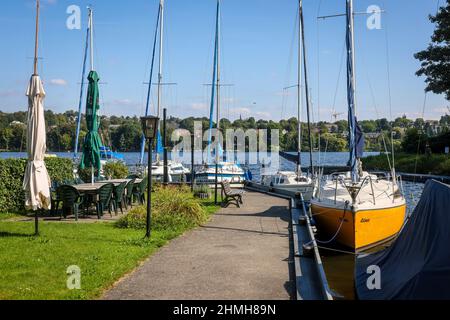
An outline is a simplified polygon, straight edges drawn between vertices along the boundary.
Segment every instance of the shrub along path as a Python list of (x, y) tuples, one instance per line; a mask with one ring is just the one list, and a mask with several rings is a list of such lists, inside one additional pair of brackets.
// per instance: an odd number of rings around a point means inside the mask
[(133, 273), (120, 281), (110, 290), (104, 294), (103, 299), (231, 299), (235, 300), (262, 299), (291, 299), (295, 288), (290, 276), (292, 275), (289, 238), (289, 214), (287, 201), (255, 193), (248, 193), (245, 197), (244, 208), (238, 209), (232, 207), (220, 210), (208, 224), (189, 233), (173, 241), (149, 259)]

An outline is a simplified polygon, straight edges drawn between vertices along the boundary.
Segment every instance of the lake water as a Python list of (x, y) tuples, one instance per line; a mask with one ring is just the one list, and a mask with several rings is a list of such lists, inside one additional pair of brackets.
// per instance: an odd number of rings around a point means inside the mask
[[(354, 288), (354, 268), (355, 258), (353, 254), (346, 254), (334, 252), (326, 249), (321, 249), (323, 263), (331, 289), (344, 299), (355, 299)], [(348, 153), (315, 153), (313, 156), (313, 161), (315, 165), (320, 164), (324, 166), (346, 166), (348, 159)], [(406, 198), (408, 207), (408, 215), (411, 214), (419, 201), (423, 190), (424, 184), (419, 183), (403, 182), (404, 194)], [(126, 165), (133, 166), (139, 163), (140, 153), (123, 153)], [(280, 157), (280, 170), (295, 171), (295, 164)], [(254, 180), (259, 181), (261, 165), (259, 164), (245, 166), (252, 171)], [(0, 153), (0, 158), (26, 158), (26, 153), (4, 153)], [(68, 158), (73, 158), (73, 153), (52, 153), (59, 157)], [(309, 163), (309, 154), (302, 154), (302, 162), (306, 167)], [(201, 164), (202, 155), (196, 152), (195, 157), (196, 161)], [(190, 165), (190, 156), (183, 161), (186, 165)], [(380, 153), (366, 153), (365, 156), (373, 155), (377, 155)], [(247, 159), (250, 157), (247, 153)]]

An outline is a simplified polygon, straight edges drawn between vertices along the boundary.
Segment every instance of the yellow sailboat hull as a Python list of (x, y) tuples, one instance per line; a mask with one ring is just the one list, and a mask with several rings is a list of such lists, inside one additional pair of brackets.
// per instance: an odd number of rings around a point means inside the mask
[(327, 207), (314, 204), (311, 207), (312, 213), (317, 224), (318, 229), (325, 234), (332, 236), (341, 228), (336, 238), (337, 242), (345, 246), (359, 251), (371, 247), (389, 240), (396, 236), (400, 232), (405, 220), (406, 212), (406, 204), (395, 207), (356, 211), (349, 209), (347, 210)]

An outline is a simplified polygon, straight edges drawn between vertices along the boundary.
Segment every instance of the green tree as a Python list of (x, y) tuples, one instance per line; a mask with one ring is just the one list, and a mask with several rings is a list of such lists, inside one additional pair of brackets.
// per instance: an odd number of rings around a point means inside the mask
[(375, 121), (371, 120), (362, 120), (364, 121), (360, 121), (359, 123), (364, 133), (372, 133), (376, 132), (377, 128), (377, 125)]
[(393, 124), (393, 127), (405, 128), (409, 128), (412, 125), (413, 121), (409, 119), (404, 115), (405, 116), (395, 119), (395, 120)]
[(414, 128), (416, 128), (418, 130), (422, 130), (424, 128), (425, 124), (425, 122), (423, 118), (417, 118), (414, 122)]
[(389, 131), (391, 128), (391, 126), (389, 122), (386, 118), (384, 118), (376, 120), (377, 130), (382, 131)]
[(327, 134), (322, 135), (321, 144), (321, 150), (326, 150), (329, 152), (342, 152), (347, 150), (347, 146), (348, 146), (347, 140), (332, 134)]
[(419, 130), (416, 128), (411, 128), (407, 130), (402, 142), (402, 147), (403, 151), (410, 153), (416, 153), (418, 150), (423, 153), (428, 140), (428, 137)]
[(1, 149), (2, 147), (7, 151), (9, 151), (10, 146), (10, 142), (13, 137), (13, 130), (9, 127), (7, 127), (3, 129), (1, 133), (2, 142)]
[(447, 4), (439, 9), (439, 11), (436, 16), (430, 16), (429, 18), (431, 22), (436, 24), (436, 28), (431, 38), (431, 42), (427, 49), (415, 54), (415, 58), (421, 61), (421, 68), (416, 72), (417, 76), (425, 76), (427, 85), (426, 90), (439, 94), (445, 94), (447, 100), (450, 100), (450, 75), (449, 71), (450, 61), (450, 0), (447, 0)]

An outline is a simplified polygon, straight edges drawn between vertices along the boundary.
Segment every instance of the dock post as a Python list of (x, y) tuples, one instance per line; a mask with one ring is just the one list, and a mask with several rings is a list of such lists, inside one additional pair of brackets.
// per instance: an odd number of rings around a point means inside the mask
[(163, 110), (163, 136), (164, 134), (163, 141), (164, 149), (163, 153), (164, 169), (164, 173), (163, 181), (165, 185), (167, 185), (169, 181), (168, 176), (168, 159), (167, 132), (167, 128), (166, 124), (167, 120), (167, 110), (165, 107)]
[(195, 138), (195, 134), (194, 131), (191, 135), (192, 139), (190, 140), (192, 141), (191, 148), (191, 191), (194, 192), (195, 178)]

